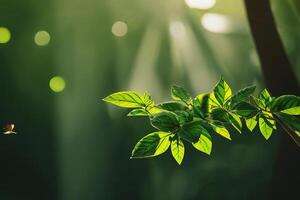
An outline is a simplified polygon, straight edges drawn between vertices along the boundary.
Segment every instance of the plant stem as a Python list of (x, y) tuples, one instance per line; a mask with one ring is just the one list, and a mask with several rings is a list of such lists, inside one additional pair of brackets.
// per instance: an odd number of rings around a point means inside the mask
[(297, 145), (299, 148), (300, 146), (300, 138), (297, 134), (297, 137), (296, 135), (290, 126), (282, 121), (279, 116), (278, 117), (275, 113), (274, 116), (274, 117), (278, 123), (279, 123), (286, 133), (288, 133), (288, 134), (294, 141)]

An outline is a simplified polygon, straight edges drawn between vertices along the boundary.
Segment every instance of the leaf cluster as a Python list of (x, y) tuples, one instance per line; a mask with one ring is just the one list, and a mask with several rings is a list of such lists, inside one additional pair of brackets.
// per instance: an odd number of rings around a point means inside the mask
[(135, 117), (145, 117), (149, 118), (151, 125), (157, 130), (145, 136), (135, 145), (130, 158), (144, 158), (157, 156), (165, 152), (170, 148), (173, 157), (179, 165), (182, 163), (185, 152), (185, 145), (189, 143), (196, 149), (206, 154), (210, 155), (212, 150), (212, 135), (217, 134), (231, 141), (231, 134), (230, 130), (236, 130), (237, 133), (242, 133), (245, 127), (251, 132), (257, 127), (264, 138), (268, 140), (277, 128), (278, 124), (287, 132), (298, 145), (300, 144), (300, 97), (292, 95), (284, 95), (276, 98), (271, 96), (267, 89), (262, 90), (258, 97), (253, 96), (256, 86), (250, 86), (233, 93), (231, 87), (221, 78), (211, 92), (197, 95), (196, 97), (192, 97), (184, 88), (174, 85), (171, 89), (171, 96), (173, 100), (156, 104), (149, 93), (140, 94), (134, 91), (123, 91), (112, 94), (103, 99), (105, 101), (120, 107), (129, 108), (133, 109), (126, 116)]

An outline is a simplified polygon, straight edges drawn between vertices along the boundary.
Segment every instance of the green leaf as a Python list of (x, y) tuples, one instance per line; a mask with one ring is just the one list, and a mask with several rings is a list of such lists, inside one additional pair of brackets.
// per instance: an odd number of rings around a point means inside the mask
[(211, 136), (208, 134), (201, 134), (198, 141), (191, 144), (195, 147), (193, 148), (195, 148), (200, 151), (209, 155), (211, 154), (212, 147), (212, 143)]
[(178, 135), (182, 138), (191, 143), (196, 142), (198, 141), (201, 134), (208, 134), (208, 132), (205, 127), (200, 124), (202, 123), (198, 121), (194, 121), (183, 125), (179, 131), (178, 130)]
[(174, 85), (173, 87), (172, 85), (171, 91), (171, 95), (174, 100), (181, 100), (185, 102), (186, 103), (190, 103), (190, 102), (192, 98), (190, 94), (183, 88), (179, 86)]
[(261, 93), (259, 97), (259, 99), (262, 101), (259, 103), (262, 103), (264, 108), (268, 107), (268, 106), (272, 101), (272, 96), (271, 98), (270, 94), (267, 89), (264, 89)]
[(145, 106), (153, 106), (154, 104), (154, 103), (151, 96), (148, 92), (145, 92), (143, 96), (143, 101)]
[(229, 121), (234, 128), (240, 133), (241, 133), (242, 129), (242, 123), (238, 115), (237, 115), (233, 113), (229, 113), (228, 117)]
[(202, 118), (206, 118), (204, 117), (208, 116), (209, 110), (209, 100), (210, 94), (206, 94), (208, 93), (204, 94), (201, 94), (196, 97), (193, 102), (193, 109), (195, 116), (201, 117)]
[(228, 118), (227, 112), (222, 108), (216, 108), (212, 110), (210, 115), (213, 120), (221, 122), (228, 122), (229, 119)]
[(126, 115), (128, 116), (149, 116), (149, 113), (145, 110), (141, 108), (142, 109), (135, 109), (131, 111)]
[(161, 154), (165, 152), (169, 147), (171, 142), (170, 141), (170, 133), (162, 132), (155, 132), (147, 135), (140, 140), (133, 149), (131, 158), (140, 158), (153, 157)]
[(214, 124), (210, 124), (215, 132), (229, 140), (231, 140), (231, 137), (229, 132), (226, 128), (226, 127), (219, 125)]
[(248, 97), (253, 94), (256, 88), (256, 86), (251, 86), (247, 87), (238, 91), (238, 92), (233, 95), (232, 96), (230, 100), (230, 104), (232, 107), (236, 105), (237, 103), (247, 100)]
[(242, 117), (246, 118), (250, 118), (254, 116), (258, 113), (258, 109), (254, 106), (247, 102), (241, 102), (237, 104), (233, 107), (232, 113), (233, 112)]
[(214, 89), (214, 96), (220, 105), (224, 105), (225, 102), (231, 97), (232, 93), (231, 89), (227, 83), (222, 79), (224, 78), (221, 78), (219, 82), (217, 84)]
[(249, 119), (244, 120), (246, 121), (246, 125), (248, 129), (252, 132), (255, 127), (256, 127), (257, 123), (256, 116), (253, 117)]
[(193, 116), (192, 113), (185, 111), (175, 111), (176, 114), (180, 124), (184, 124), (193, 120)]
[(185, 150), (183, 142), (179, 139), (173, 139), (173, 141), (171, 143), (171, 151), (174, 158), (179, 165), (181, 164), (184, 157)]
[(105, 101), (113, 104), (120, 107), (131, 108), (135, 108), (144, 107), (145, 105), (143, 100), (143, 96), (133, 91), (121, 91), (123, 92), (118, 92), (110, 95), (104, 98), (103, 100)]
[(180, 127), (178, 126), (180, 125), (178, 120), (176, 114), (172, 112), (164, 111), (154, 116), (151, 120), (151, 122), (152, 126), (162, 131), (172, 131)]
[(280, 112), (285, 113), (291, 115), (300, 115), (300, 97), (293, 95), (284, 95), (275, 99), (272, 103), (271, 110), (274, 112)]
[(268, 121), (269, 120), (263, 117), (259, 117), (259, 127), (260, 131), (267, 141), (269, 139), (272, 134), (273, 130), (273, 128)]
[(168, 101), (170, 102), (166, 102), (158, 104), (157, 106), (162, 109), (169, 111), (183, 111), (188, 110), (188, 107), (184, 104), (180, 102), (176, 101)]
[(292, 129), (296, 131), (300, 131), (300, 117), (291, 115), (284, 113), (279, 113), (278, 115), (282, 121), (289, 125)]
[(146, 107), (147, 111), (152, 115), (154, 115), (158, 114), (162, 112), (164, 112), (164, 110), (154, 105), (153, 105)]

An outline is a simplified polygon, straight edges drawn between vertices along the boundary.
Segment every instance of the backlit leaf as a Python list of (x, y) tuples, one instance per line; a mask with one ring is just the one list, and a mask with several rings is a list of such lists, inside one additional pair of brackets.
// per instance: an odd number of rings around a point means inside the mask
[(185, 150), (183, 142), (179, 139), (174, 139), (171, 143), (171, 151), (174, 158), (179, 165), (181, 164), (184, 157)]
[(131, 108), (135, 108), (144, 107), (145, 105), (143, 100), (143, 96), (133, 91), (121, 91), (123, 92), (118, 92), (110, 95), (104, 98), (103, 100), (105, 101), (113, 104), (120, 107)]
[(171, 131), (177, 129), (179, 126), (180, 125), (178, 120), (176, 114), (172, 112), (164, 111), (154, 116), (151, 120), (151, 122), (152, 126), (162, 131)]
[(195, 147), (193, 148), (195, 148), (200, 151), (209, 155), (211, 154), (212, 147), (212, 143), (211, 136), (208, 134), (201, 134), (198, 141), (191, 144)]
[(229, 140), (231, 140), (231, 137), (229, 132), (226, 128), (226, 127), (219, 125), (217, 125), (211, 124), (212, 127), (215, 132)]
[(300, 97), (293, 95), (284, 95), (275, 99), (272, 103), (272, 104), (271, 108), (273, 112), (280, 112), (285, 113), (291, 115), (300, 115)]
[(234, 128), (240, 133), (241, 133), (242, 127), (242, 123), (238, 115), (234, 114), (235, 113), (230, 113), (228, 116), (229, 121)]
[(266, 118), (260, 117), (259, 118), (259, 127), (260, 131), (267, 141), (269, 139), (272, 134), (273, 130), (273, 128), (268, 122)]
[(248, 129), (252, 132), (255, 127), (256, 127), (257, 123), (256, 116), (249, 119), (246, 119), (246, 125)]
[(171, 91), (171, 95), (174, 100), (181, 100), (187, 103), (189, 103), (190, 102), (192, 98), (190, 94), (183, 88), (179, 86), (174, 85), (173, 87), (172, 85)]
[(133, 149), (131, 158), (140, 158), (153, 157), (161, 154), (165, 152), (169, 147), (171, 142), (170, 141), (170, 133), (162, 132), (155, 132), (147, 135), (140, 140)]
[(216, 100), (217, 100), (220, 105), (224, 105), (225, 102), (231, 97), (232, 93), (231, 89), (227, 83), (222, 79), (224, 78), (221, 78), (219, 82), (217, 84), (214, 89), (214, 96)]
[(196, 121), (195, 122), (191, 122), (183, 125), (179, 131), (178, 134), (180, 137), (186, 140), (191, 143), (196, 142), (198, 141), (201, 134), (208, 134), (208, 132), (204, 126), (202, 126), (200, 122)]
[(237, 103), (247, 100), (247, 98), (251, 95), (252, 95), (256, 88), (256, 86), (250, 86), (248, 87), (247, 87), (238, 91), (238, 92), (233, 95), (232, 96), (230, 100), (230, 104), (232, 107), (236, 105)]
[(258, 111), (256, 107), (247, 102), (241, 102), (237, 104), (236, 104), (231, 111), (242, 117), (249, 118), (250, 118), (256, 115)]

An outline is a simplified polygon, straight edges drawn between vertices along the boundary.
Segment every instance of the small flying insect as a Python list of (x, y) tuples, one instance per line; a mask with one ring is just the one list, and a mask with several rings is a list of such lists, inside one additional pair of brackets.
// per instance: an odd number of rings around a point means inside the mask
[(4, 129), (4, 130), (3, 134), (8, 135), (12, 134), (16, 134), (18, 133), (14, 131), (14, 129), (15, 125), (13, 124), (6, 124), (3, 129)]

